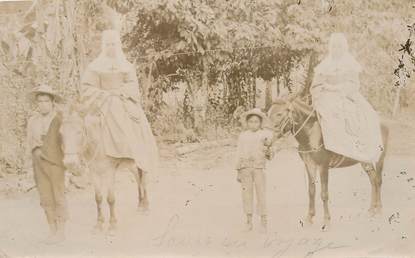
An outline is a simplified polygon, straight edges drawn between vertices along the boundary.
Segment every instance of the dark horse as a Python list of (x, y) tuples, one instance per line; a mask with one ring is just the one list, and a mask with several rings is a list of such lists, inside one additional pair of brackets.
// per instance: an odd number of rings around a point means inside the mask
[(374, 164), (366, 163), (343, 156), (330, 151), (324, 148), (322, 132), (316, 113), (311, 106), (302, 101), (298, 96), (290, 100), (278, 102), (273, 104), (268, 113), (270, 119), (275, 133), (275, 140), (291, 132), (299, 143), (298, 152), (305, 165), (308, 177), (309, 207), (308, 213), (306, 217), (306, 223), (312, 224), (315, 213), (315, 198), (317, 171), (320, 175), (321, 187), (321, 198), (323, 202), (324, 210), (324, 222), (323, 229), (329, 225), (330, 220), (330, 216), (328, 204), (329, 195), (328, 188), (329, 168), (348, 167), (360, 163), (368, 175), (372, 186), (371, 201), (369, 211), (371, 215), (375, 215), (381, 212), (382, 205), (381, 200), (381, 195), (382, 173), (386, 150), (388, 137), (388, 129), (385, 125), (381, 125), (382, 136), (384, 145), (384, 149), (378, 162)]

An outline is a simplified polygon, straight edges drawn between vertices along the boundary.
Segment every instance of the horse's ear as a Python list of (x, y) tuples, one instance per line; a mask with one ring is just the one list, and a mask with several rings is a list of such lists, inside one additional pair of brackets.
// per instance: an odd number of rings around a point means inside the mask
[(79, 98), (77, 98), (73, 103), (73, 108), (76, 113), (82, 118), (83, 118), (87, 115), (87, 111), (84, 106), (83, 106), (79, 100)]
[(65, 104), (67, 105), (62, 106), (60, 111), (65, 117), (69, 117), (73, 115), (73, 114), (77, 114), (79, 111), (78, 112), (79, 107), (77, 106), (79, 106), (76, 101), (70, 101)]
[(293, 93), (288, 96), (287, 101), (287, 102), (291, 102), (297, 99), (299, 95), (298, 92), (297, 93)]
[(274, 105), (270, 105), (272, 106), (268, 109), (267, 113), (267, 117), (270, 118), (271, 118), (271, 116), (273, 113), (274, 109)]
[(65, 113), (69, 114), (68, 115), (72, 114), (74, 110), (74, 105), (72, 100), (70, 103), (69, 101), (67, 105), (66, 106)]

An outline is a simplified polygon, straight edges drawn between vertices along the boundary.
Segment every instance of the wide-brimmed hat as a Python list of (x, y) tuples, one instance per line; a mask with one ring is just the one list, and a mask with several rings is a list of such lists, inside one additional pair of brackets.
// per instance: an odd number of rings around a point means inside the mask
[(254, 108), (242, 114), (241, 118), (242, 122), (246, 122), (248, 117), (253, 116), (251, 115), (255, 115), (259, 117), (260, 117), (263, 123), (266, 122), (267, 118), (267, 116), (262, 112), (260, 108)]
[(53, 90), (51, 86), (44, 84), (42, 84), (30, 92), (29, 97), (33, 100), (35, 99), (38, 94), (46, 94), (51, 95), (55, 102), (62, 102), (63, 100), (63, 98)]

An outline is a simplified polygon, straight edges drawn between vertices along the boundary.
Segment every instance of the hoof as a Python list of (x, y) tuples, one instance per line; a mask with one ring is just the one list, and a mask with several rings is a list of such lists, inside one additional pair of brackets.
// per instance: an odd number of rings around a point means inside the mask
[(253, 229), (253, 224), (251, 223), (247, 223), (246, 225), (245, 223), (245, 227), (243, 231), (244, 232), (251, 232)]
[(50, 236), (42, 242), (45, 244), (48, 245), (55, 245), (60, 243), (64, 241), (65, 240), (65, 236), (62, 234), (55, 234)]
[(101, 234), (104, 230), (103, 226), (102, 224), (98, 224), (94, 226), (92, 230), (92, 234), (97, 235), (97, 234)]
[(117, 231), (116, 226), (110, 226), (107, 233), (108, 233), (109, 236), (113, 237), (115, 236)]
[(381, 215), (382, 213), (382, 207), (372, 207), (368, 209), (368, 213), (370, 218), (376, 217), (377, 215)]
[(382, 215), (383, 211), (382, 212), (382, 208), (383, 207), (379, 206), (377, 207), (376, 208), (376, 214), (378, 215)]
[(259, 233), (262, 234), (267, 234), (268, 231), (267, 226), (261, 225), (260, 230), (259, 228)]
[(308, 215), (307, 215), (305, 219), (304, 220), (304, 224), (302, 225), (306, 226), (310, 226), (313, 225), (313, 217)]
[(328, 232), (330, 230), (331, 226), (330, 222), (328, 221), (326, 221), (321, 227), (321, 231), (324, 232)]
[(137, 207), (137, 211), (140, 212), (145, 212), (149, 211), (149, 209), (148, 205), (140, 205)]
[(117, 228), (117, 223), (118, 222), (115, 221), (111, 222), (108, 229), (108, 233), (110, 236), (114, 236), (116, 234)]
[(371, 207), (368, 209), (368, 213), (369, 217), (374, 217), (376, 214), (376, 208), (375, 207)]

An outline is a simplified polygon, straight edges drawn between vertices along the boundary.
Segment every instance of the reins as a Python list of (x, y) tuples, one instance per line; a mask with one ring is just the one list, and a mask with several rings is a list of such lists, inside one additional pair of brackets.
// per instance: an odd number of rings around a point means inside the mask
[[(294, 137), (298, 135), (298, 134), (304, 127), (310, 119), (314, 113), (315, 112), (315, 108), (313, 107), (312, 111), (309, 113), (307, 117), (297, 131), (294, 133), (293, 134)], [(295, 126), (295, 122), (293, 121), (292, 121), (293, 128), (293, 130)]]
[[(89, 159), (86, 159), (84, 154), (88, 148), (90, 144), (88, 142), (89, 137), (88, 132), (87, 126), (86, 126), (84, 118), (81, 117), (82, 125), (83, 139), (84, 139), (79, 153), (64, 153), (64, 155), (79, 155), (85, 165), (88, 167), (90, 166), (91, 162), (93, 162), (99, 154), (99, 150), (96, 146), (93, 153)], [(120, 97), (122, 100), (124, 108), (128, 115), (134, 122), (138, 123), (140, 122), (139, 118), (133, 115), (126, 106), (125, 99), (123, 96), (115, 95), (116, 94), (111, 94), (107, 96), (106, 96), (102, 102), (100, 104), (97, 111), (98, 111), (99, 116), (105, 115), (104, 114), (102, 110), (103, 108), (112, 97)]]
[[(288, 136), (290, 134), (295, 137), (302, 131), (315, 112), (316, 110), (313, 106), (313, 108), (309, 113), (304, 121), (301, 125), (296, 131), (295, 128), (295, 124), (296, 124), (292, 116), (293, 108), (292, 109), (293, 104), (291, 101), (289, 104), (289, 108), (290, 112), (288, 116), (284, 121), (284, 123), (282, 127), (283, 128), (286, 126), (291, 122), (292, 126), (292, 129), (284, 134), (282, 136), (280, 139), (286, 140)], [(301, 150), (297, 147), (291, 147), (281, 148), (277, 150), (280, 151), (283, 149), (294, 149), (299, 153), (312, 153), (320, 150), (325, 146), (321, 143), (317, 148), (313, 148), (308, 150)]]
[(79, 155), (80, 159), (81, 161), (82, 159), (82, 163), (88, 167), (89, 167), (91, 162), (97, 157), (99, 152), (98, 148), (94, 148), (95, 150), (89, 161), (87, 161), (83, 154), (88, 148), (88, 138), (89, 140), (88, 132), (87, 128), (85, 124), (85, 120), (82, 118), (81, 117), (82, 125), (81, 123), (82, 130), (83, 136), (82, 134), (83, 142), (82, 140), (82, 145), (79, 152), (77, 153), (64, 152), (64, 155)]
[[(84, 145), (82, 149), (85, 150), (88, 148), (88, 138), (89, 140), (88, 132), (87, 128), (85, 124), (85, 122), (83, 119), (84, 124), (83, 125), (84, 134), (85, 138), (84, 141)], [(93, 148), (95, 149), (93, 154), (89, 160), (90, 161), (86, 161), (85, 157), (84, 160), (84, 162), (89, 169), (90, 162), (91, 163), (97, 157), (99, 152), (98, 147)]]

